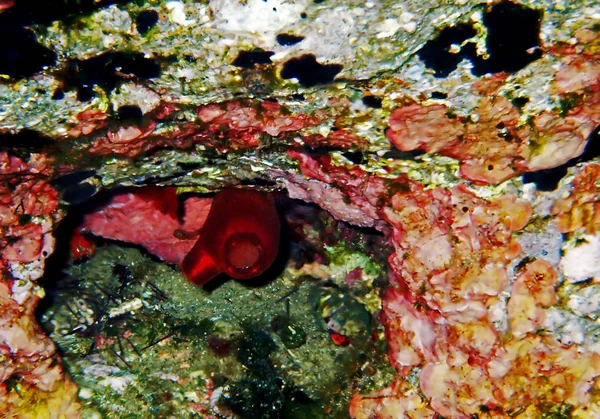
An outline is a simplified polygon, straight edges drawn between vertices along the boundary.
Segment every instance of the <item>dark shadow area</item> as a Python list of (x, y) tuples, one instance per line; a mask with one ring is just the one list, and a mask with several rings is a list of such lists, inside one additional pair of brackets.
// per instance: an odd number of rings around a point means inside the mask
[(140, 125), (144, 122), (143, 119), (144, 115), (140, 107), (136, 105), (123, 105), (117, 109), (117, 114), (116, 116), (120, 123), (129, 124)]
[(139, 13), (135, 20), (137, 29), (140, 34), (144, 35), (152, 28), (158, 23), (159, 18), (159, 14), (154, 10), (146, 10)]
[(381, 157), (385, 159), (408, 160), (414, 160), (423, 155), (426, 154), (425, 151), (419, 149), (410, 151), (403, 151), (399, 150), (394, 147), (389, 151), (388, 151)]
[(304, 38), (303, 36), (299, 36), (291, 34), (279, 34), (276, 36), (276, 40), (280, 45), (285, 46), (291, 46), (296, 44), (302, 41)]
[(368, 107), (379, 109), (382, 107), (382, 98), (376, 97), (377, 96), (367, 95), (369, 96), (364, 96), (362, 99), (363, 104)]
[[(39, 72), (46, 66), (51, 67), (55, 65), (57, 57), (55, 52), (48, 48), (38, 43), (37, 38), (33, 31), (16, 25), (12, 23), (0, 23), (0, 36), (3, 41), (0, 45), (0, 74), (5, 74), (14, 79), (22, 79), (30, 77)], [(5, 14), (0, 12), (0, 17)]]
[[(325, 247), (345, 243), (349, 248), (363, 252), (369, 248), (377, 262), (385, 264), (387, 259), (386, 248), (388, 241), (383, 233), (373, 228), (360, 228), (335, 219), (328, 213), (316, 205), (289, 198), (286, 192), (272, 192), (281, 225), (281, 229), (278, 253), (272, 265), (263, 273), (253, 278), (240, 281), (244, 286), (255, 288), (262, 287), (279, 278), (290, 262), (297, 269), (308, 263), (318, 262), (325, 265), (330, 264)], [(38, 313), (44, 313), (54, 302), (56, 291), (62, 289), (61, 280), (65, 278), (64, 269), (70, 264), (78, 264), (84, 262), (87, 258), (73, 259), (73, 236), (82, 235), (97, 247), (113, 244), (126, 248), (135, 248), (154, 261), (164, 263), (160, 258), (151, 254), (140, 245), (95, 236), (79, 230), (86, 215), (97, 211), (118, 195), (133, 190), (130, 188), (120, 188), (108, 191), (103, 191), (89, 197), (79, 196), (75, 203), (68, 208), (68, 213), (55, 231), (56, 244), (54, 253), (46, 260), (44, 275), (39, 282), (47, 290), (47, 296), (38, 307)], [(61, 193), (64, 200), (65, 191), (72, 195), (71, 188), (87, 184), (86, 181), (96, 174), (93, 170), (67, 174), (54, 180), (53, 184)], [(204, 285), (204, 289), (210, 293), (232, 279), (222, 273)], [(178, 215), (181, 222), (183, 205), (180, 204), (193, 194), (183, 194), (178, 196)], [(306, 229), (317, 232), (317, 237), (310, 237), (306, 236)], [(149, 191), (149, 200), (157, 194)]]
[[(66, 266), (70, 263), (71, 255), (71, 240), (75, 232), (82, 222), (85, 214), (92, 212), (108, 202), (115, 194), (105, 193), (89, 199), (79, 205), (72, 205), (68, 210), (67, 214), (60, 223), (54, 232), (55, 241), (54, 252), (45, 260), (44, 275), (38, 282), (46, 291), (46, 296), (40, 302), (36, 310), (38, 318), (53, 304), (56, 297), (56, 291), (61, 289), (62, 285), (61, 282), (66, 276), (63, 271)], [(71, 187), (95, 174), (91, 171), (84, 171), (71, 173), (55, 179), (52, 183), (59, 189), (66, 187)], [(101, 243), (103, 239), (92, 239)], [(85, 258), (80, 261), (75, 263), (83, 262)]]
[(56, 73), (56, 77), (63, 83), (62, 90), (67, 91), (76, 90), (78, 99), (84, 103), (90, 100), (96, 95), (92, 88), (97, 85), (109, 94), (119, 85), (134, 78), (145, 80), (156, 78), (160, 75), (160, 65), (157, 60), (148, 58), (141, 53), (117, 52), (106, 52), (85, 60), (71, 60), (67, 62), (65, 67)]
[(15, 133), (6, 132), (0, 134), (0, 150), (11, 150), (15, 151), (24, 150), (32, 152), (40, 152), (47, 148), (51, 147), (55, 144), (55, 140), (37, 131), (30, 129), (24, 129)]
[(317, 61), (315, 56), (311, 54), (307, 54), (293, 58), (284, 63), (281, 73), (281, 78), (288, 79), (296, 78), (303, 87), (311, 87), (320, 84), (324, 84), (332, 82), (337, 74), (342, 70), (343, 66), (339, 64), (322, 64)]
[(450, 73), (456, 69), (458, 65), (464, 58), (463, 54), (450, 52), (450, 48), (452, 44), (459, 44), (476, 35), (476, 31), (472, 25), (463, 23), (452, 27), (447, 27), (441, 30), (435, 39), (427, 41), (417, 54), (425, 64), (427, 68), (434, 70), (436, 77), (447, 77)]
[(538, 48), (540, 44), (540, 31), (543, 11), (508, 1), (503, 1), (492, 6), (490, 10), (483, 15), (483, 22), (487, 29), (486, 48), (489, 55), (488, 59), (484, 59), (471, 53), (469, 57), (474, 65), (473, 74), (479, 76), (489, 73), (506, 72), (513, 73), (525, 67), (542, 56), (542, 51)]
[(232, 63), (232, 65), (243, 68), (251, 68), (256, 65), (263, 64), (272, 64), (270, 57), (275, 54), (271, 51), (267, 51), (260, 49), (257, 49), (249, 51), (241, 51)]
[(464, 59), (470, 60), (473, 64), (472, 73), (478, 77), (490, 73), (506, 72), (513, 73), (525, 67), (542, 56), (542, 52), (540, 48), (540, 31), (543, 11), (505, 0), (490, 7), (483, 13), (483, 23), (487, 29), (486, 44), (487, 57), (482, 57), (477, 54), (475, 42), (469, 42), (456, 53), (449, 52), (452, 44), (460, 45), (476, 35), (476, 30), (471, 24), (461, 23), (455, 26), (442, 29), (435, 39), (428, 41), (417, 53), (420, 59), (425, 63), (426, 67), (435, 71), (435, 77), (441, 78), (446, 77), (457, 68), (458, 64)]

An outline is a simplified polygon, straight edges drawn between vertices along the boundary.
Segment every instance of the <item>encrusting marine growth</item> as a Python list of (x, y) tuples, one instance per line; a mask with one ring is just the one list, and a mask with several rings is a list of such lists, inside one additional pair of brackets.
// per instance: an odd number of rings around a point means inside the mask
[(280, 223), (273, 198), (268, 194), (251, 190), (227, 189), (218, 194), (213, 201), (210, 212), (197, 242), (182, 262), (182, 268), (188, 279), (198, 285), (202, 285), (221, 273), (225, 273), (235, 279), (248, 279), (260, 275), (273, 263), (279, 247)]

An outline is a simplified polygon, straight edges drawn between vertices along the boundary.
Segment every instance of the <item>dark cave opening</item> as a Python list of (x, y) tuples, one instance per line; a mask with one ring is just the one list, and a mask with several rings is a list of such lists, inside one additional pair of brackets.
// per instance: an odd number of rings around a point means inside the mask
[[(333, 350), (339, 365), (332, 377), (361, 374), (358, 366), (376, 357), (379, 362), (386, 362), (383, 341), (371, 341), (371, 331), (380, 326), (360, 302), (360, 296), (367, 290), (333, 278), (324, 280), (304, 274), (292, 284), (280, 276), (285, 269), (304, 269), (312, 264), (325, 267), (341, 263), (329, 254), (326, 248), (343, 245), (360, 255), (368, 250), (375, 263), (385, 263), (388, 237), (372, 228), (358, 228), (337, 220), (317, 206), (292, 199), (284, 192), (274, 193), (278, 213), (282, 221), (282, 236), (278, 257), (270, 268), (258, 277), (245, 281), (232, 281), (225, 276), (217, 277), (203, 288), (158, 278), (158, 274), (171, 278), (175, 270), (139, 246), (82, 233), (97, 249), (97, 253), (74, 259), (72, 241), (86, 215), (98, 211), (114, 199), (145, 187), (101, 191), (80, 203), (73, 205), (55, 233), (57, 240), (55, 253), (48, 259), (42, 284), (48, 294), (38, 307), (37, 314), (42, 326), (55, 342), (68, 370), (80, 385), (97, 379), (85, 370), (102, 359), (106, 369), (145, 376), (138, 368), (171, 347), (192, 346), (228, 363), (242, 363), (246, 372), (242, 375), (218, 369), (214, 375), (214, 383), (224, 389), (216, 409), (221, 412), (279, 417), (309, 414), (320, 418), (332, 403), (340, 409), (345, 409), (347, 389), (343, 386), (333, 393), (317, 379), (296, 382), (284, 375), (275, 360), (283, 348), (298, 350), (316, 344), (324, 358)], [(225, 335), (213, 318), (197, 311), (215, 310), (223, 314), (232, 309), (245, 315), (239, 321), (239, 332)], [(94, 171), (67, 174), (53, 182), (61, 190), (93, 178)], [(149, 407), (159, 403), (157, 397), (167, 396), (171, 390), (155, 385), (153, 379), (148, 378), (143, 390), (148, 396)], [(261, 295), (273, 301), (266, 306), (247, 300), (254, 295)], [(188, 199), (208, 196), (186, 193), (175, 197), (180, 204)], [(360, 331), (345, 332), (345, 322), (362, 324)], [(382, 274), (372, 286), (384, 287), (386, 275), (383, 268)], [(169, 206), (157, 201), (157, 211), (169, 211)], [(253, 315), (256, 303), (267, 315)], [(351, 274), (352, 281), (361, 280), (355, 269)], [(157, 191), (150, 189), (149, 196), (154, 197)], [(163, 361), (158, 361), (161, 368), (167, 368)]]

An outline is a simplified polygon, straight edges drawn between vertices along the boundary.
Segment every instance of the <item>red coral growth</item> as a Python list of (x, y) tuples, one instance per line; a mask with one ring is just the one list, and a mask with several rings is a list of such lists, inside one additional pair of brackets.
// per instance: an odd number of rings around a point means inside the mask
[(555, 79), (552, 88), (557, 93), (562, 94), (574, 92), (582, 90), (592, 85), (600, 84), (600, 58), (592, 57), (584, 55), (575, 55), (566, 57), (564, 63), (555, 75)]
[(569, 233), (583, 229), (588, 234), (595, 234), (600, 228), (600, 190), (598, 184), (600, 177), (600, 164), (589, 164), (582, 169), (573, 179), (570, 193), (568, 197), (562, 199), (558, 199), (553, 205), (552, 209), (558, 229), (563, 233)]
[(95, 235), (111, 239), (123, 241), (140, 245), (153, 254), (170, 263), (179, 264), (194, 245), (199, 231), (203, 225), (210, 209), (212, 199), (191, 197), (183, 202), (185, 214), (182, 223), (177, 217), (177, 197), (173, 188), (146, 187), (126, 193), (118, 194), (107, 204), (97, 211), (85, 216), (82, 227)]
[(276, 102), (267, 101), (263, 101), (258, 105), (246, 105), (239, 102), (229, 102), (225, 104), (224, 108), (220, 105), (209, 105), (202, 107), (198, 110), (198, 117), (205, 123), (209, 123), (209, 130), (213, 132), (219, 131), (224, 126), (233, 131), (239, 131), (258, 132), (266, 133), (272, 136), (277, 136), (283, 132), (295, 131), (308, 126), (316, 125), (320, 120), (318, 117), (302, 114), (293, 115), (287, 113), (281, 105)]
[[(465, 419), (478, 411), (482, 404), (493, 410), (508, 411), (542, 400), (554, 403), (563, 402), (581, 405), (586, 403), (590, 380), (600, 373), (600, 357), (595, 354), (579, 354), (576, 350), (566, 349), (554, 338), (540, 338), (533, 333), (543, 324), (546, 307), (554, 303), (556, 297), (554, 287), (557, 275), (546, 261), (535, 261), (526, 266), (521, 276), (514, 282), (508, 307), (508, 326), (493, 326), (493, 306), (503, 307), (499, 294), (510, 289), (505, 265), (519, 254), (519, 246), (512, 235), (526, 225), (531, 215), (531, 206), (509, 195), (491, 202), (480, 199), (461, 185), (448, 190), (436, 189), (429, 191), (412, 182), (409, 191), (397, 193), (392, 197), (391, 208), (385, 208), (387, 218), (394, 228), (392, 241), (397, 252), (390, 258), (391, 280), (400, 287), (388, 290), (384, 297), (382, 319), (386, 329), (390, 360), (402, 375), (415, 366), (421, 366), (420, 382), (422, 391), (430, 400), (430, 406), (441, 415)], [(532, 355), (521, 349), (530, 347)], [(529, 377), (526, 385), (521, 377)], [(539, 369), (543, 361), (545, 370)]]
[(424, 304), (416, 304), (408, 300), (398, 289), (391, 287), (387, 289), (383, 302), (382, 322), (386, 329), (386, 340), (389, 345), (389, 357), (391, 364), (398, 370), (403, 372), (403, 367), (420, 365), (423, 360), (433, 361), (437, 360), (435, 345), (440, 329), (436, 324), (436, 320), (440, 318), (439, 314), (432, 310), (426, 309)]
[(481, 95), (486, 95), (488, 96), (495, 95), (499, 89), (505, 83), (509, 76), (509, 73), (503, 72), (499, 72), (501, 73), (489, 74), (474, 82), (472, 86), (474, 92)]
[(16, 0), (0, 0), (0, 11), (3, 10), (5, 10), (11, 8), (16, 2)]
[(92, 256), (95, 254), (96, 248), (94, 244), (91, 240), (84, 236), (80, 230), (76, 230), (72, 237), (70, 241), (71, 255), (72, 259), (75, 261), (83, 260)]
[(434, 105), (424, 106), (413, 104), (395, 109), (390, 116), (390, 128), (386, 133), (389, 140), (399, 149), (403, 151), (409, 151), (421, 148), (428, 152), (433, 153), (454, 147), (458, 142), (458, 137), (464, 135), (464, 126), (458, 119), (448, 117), (449, 109), (444, 105)]
[(510, 194), (492, 203), (477, 197), (464, 186), (458, 186), (448, 190), (438, 188), (428, 191), (412, 181), (409, 191), (395, 194), (391, 201), (391, 208), (385, 208), (386, 218), (394, 227), (393, 243), (397, 251), (390, 259), (390, 263), (399, 280), (415, 295), (422, 296), (430, 307), (444, 311), (475, 303), (485, 303), (489, 297), (497, 295), (508, 285), (504, 265), (519, 253), (519, 245), (512, 238), (512, 232), (520, 229), (527, 223), (532, 211), (530, 204), (516, 201)]
[(346, 168), (332, 165), (329, 156), (322, 156), (315, 158), (304, 152), (293, 150), (289, 150), (287, 155), (298, 160), (304, 176), (312, 179), (306, 179), (301, 176), (274, 170), (268, 172), (273, 176), (279, 177), (285, 181), (290, 197), (314, 202), (338, 218), (359, 226), (384, 228), (378, 209), (383, 205), (382, 197), (386, 194), (388, 187), (394, 183), (369, 175), (359, 167)]

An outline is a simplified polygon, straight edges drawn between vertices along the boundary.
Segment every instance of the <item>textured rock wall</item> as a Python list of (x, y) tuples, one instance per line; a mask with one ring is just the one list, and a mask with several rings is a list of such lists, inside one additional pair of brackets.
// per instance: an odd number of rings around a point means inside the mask
[[(338, 219), (384, 232), (389, 243), (389, 287), (382, 298), (381, 317), (396, 378), (393, 384), (370, 395), (354, 394), (350, 408), (352, 417), (412, 417), (533, 416), (562, 410), (588, 417), (599, 414), (596, 386), (600, 355), (594, 324), (598, 251), (598, 126), (600, 122), (600, 10), (595, 2), (506, 1), (481, 3), (469, 1), (341, 2), (329, 1), (162, 1), (38, 2), (19, 0), (0, 6), (0, 31), (7, 42), (0, 46), (0, 229), (1, 309), (0, 320), (0, 409), (28, 409), (30, 399), (52, 411), (76, 414), (75, 387), (65, 375), (52, 342), (39, 330), (34, 311), (44, 292), (37, 282), (54, 247), (53, 233), (63, 215), (73, 207), (113, 187), (150, 185), (173, 186), (204, 193), (243, 183), (267, 190), (287, 190), (290, 197), (315, 203)], [(130, 227), (123, 226), (121, 239), (136, 242)]]

